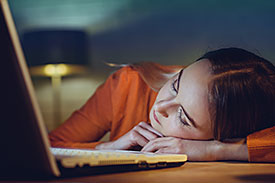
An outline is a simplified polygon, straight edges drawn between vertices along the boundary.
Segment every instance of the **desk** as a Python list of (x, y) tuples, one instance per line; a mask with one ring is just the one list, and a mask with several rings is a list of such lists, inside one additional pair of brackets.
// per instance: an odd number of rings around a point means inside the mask
[(83, 177), (67, 178), (57, 179), (45, 181), (32, 181), (35, 182), (75, 182), (79, 183), (84, 182), (107, 183), (152, 183), (157, 182), (155, 183), (166, 182), (164, 183), (177, 182), (181, 183), (190, 182), (197, 182), (201, 183), (206, 182), (229, 183), (250, 182), (252, 183), (257, 182), (275, 182), (275, 164), (266, 164), (260, 163), (256, 164), (252, 163), (220, 162), (187, 162), (186, 164), (180, 167), (172, 168), (168, 168), (156, 170), (139, 171), (133, 172), (128, 172), (108, 174), (88, 176)]

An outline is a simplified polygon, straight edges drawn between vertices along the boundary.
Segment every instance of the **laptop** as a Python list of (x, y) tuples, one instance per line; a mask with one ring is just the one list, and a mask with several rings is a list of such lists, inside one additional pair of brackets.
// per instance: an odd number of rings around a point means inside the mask
[(91, 150), (52, 148), (51, 149), (46, 128), (41, 114), (27, 66), (7, 0), (0, 0), (0, 59), (1, 63), (0, 80), (1, 87), (0, 92), (1, 115), (0, 142), (1, 148), (0, 153), (1, 157), (0, 170), (0, 177), (12, 178), (13, 177), (49, 177), (72, 176), (113, 172), (120, 171), (129, 171), (143, 169), (160, 168), (183, 165), (188, 160), (186, 155), (167, 154), (159, 155), (152, 153), (143, 153), (136, 151), (105, 151)]

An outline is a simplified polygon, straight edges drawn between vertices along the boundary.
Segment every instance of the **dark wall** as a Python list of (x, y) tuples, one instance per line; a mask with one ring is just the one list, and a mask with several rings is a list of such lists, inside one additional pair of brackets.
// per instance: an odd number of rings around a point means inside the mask
[(49, 28), (56, 29), (80, 29), (86, 31), (89, 35), (90, 44), (89, 45), (90, 63), (94, 68), (99, 68), (103, 67), (103, 62), (111, 62), (124, 63), (142, 61), (154, 61), (166, 64), (186, 64), (190, 63), (207, 51), (223, 47), (241, 47), (247, 49), (268, 59), (275, 63), (275, 38), (274, 34), (275, 30), (275, 1), (271, 0), (233, 0), (229, 1), (221, 0), (172, 0), (168, 1), (156, 0), (80, 0), (76, 1), (62, 0), (56, 1), (50, 0), (46, 1), (38, 0), (12, 0), (11, 4), (16, 21), (16, 24), (20, 33), (32, 30)]

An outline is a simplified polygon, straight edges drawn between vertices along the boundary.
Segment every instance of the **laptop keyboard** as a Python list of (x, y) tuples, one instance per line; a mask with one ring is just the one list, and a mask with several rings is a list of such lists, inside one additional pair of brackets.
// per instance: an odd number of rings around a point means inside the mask
[(149, 155), (151, 154), (145, 155), (139, 152), (131, 151), (124, 151), (92, 150), (73, 149), (59, 148), (51, 148), (51, 151), (58, 161), (60, 161), (64, 167), (71, 168), (78, 166), (82, 167), (83, 165), (96, 166), (112, 165), (121, 164), (134, 164), (139, 162), (139, 160), (146, 159), (151, 156)]
[(86, 150), (78, 149), (56, 148), (51, 148), (51, 151), (58, 161), (60, 161), (65, 167), (69, 167), (73, 168), (77, 165), (81, 167), (81, 166), (85, 165), (94, 166), (99, 166), (119, 164), (139, 164), (142, 166), (145, 164), (156, 164), (160, 162), (165, 163), (177, 161), (178, 162), (186, 162), (186, 155), (173, 155), (165, 154), (159, 155), (152, 153), (144, 153), (137, 151), (110, 150)]
[[(56, 156), (60, 156), (75, 157), (79, 156), (98, 157), (105, 157), (107, 158), (112, 156), (119, 157), (123, 156), (128, 157), (132, 157), (145, 156), (145, 154), (137, 151), (129, 151), (111, 150), (88, 150), (76, 149), (58, 148), (51, 148), (51, 152)], [(146, 156), (152, 156), (155, 154), (153, 153), (147, 153)]]
[(51, 152), (56, 156), (94, 156), (100, 154), (100, 152), (86, 150), (74, 149), (57, 148), (51, 148)]

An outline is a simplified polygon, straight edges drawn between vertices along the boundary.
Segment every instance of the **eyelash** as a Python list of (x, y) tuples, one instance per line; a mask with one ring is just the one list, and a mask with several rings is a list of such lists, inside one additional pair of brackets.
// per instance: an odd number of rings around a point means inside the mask
[[(179, 106), (178, 113), (178, 117), (181, 123), (186, 126), (190, 126), (189, 123), (187, 123), (185, 119), (182, 118), (183, 112), (183, 111)], [(176, 79), (172, 82), (171, 86), (171, 90), (177, 94), (178, 94), (178, 91), (175, 85), (177, 83), (178, 79)]]
[(176, 79), (172, 82), (171, 87), (172, 91), (176, 93), (177, 95), (178, 91), (175, 86), (176, 82), (177, 84), (177, 79)]
[(183, 112), (182, 108), (180, 107), (179, 106), (178, 113), (178, 117), (180, 121), (183, 125), (190, 126), (189, 123), (187, 123), (185, 119), (182, 118)]

